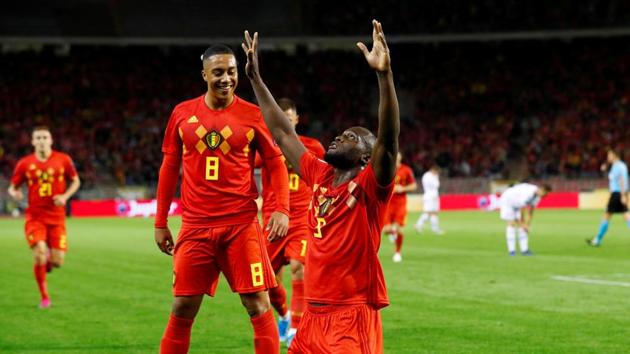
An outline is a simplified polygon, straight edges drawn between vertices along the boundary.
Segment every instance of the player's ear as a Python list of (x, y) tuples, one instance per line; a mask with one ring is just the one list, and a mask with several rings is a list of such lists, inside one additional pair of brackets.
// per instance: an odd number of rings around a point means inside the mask
[(204, 81), (207, 82), (208, 80), (205, 70), (201, 70), (201, 74)]

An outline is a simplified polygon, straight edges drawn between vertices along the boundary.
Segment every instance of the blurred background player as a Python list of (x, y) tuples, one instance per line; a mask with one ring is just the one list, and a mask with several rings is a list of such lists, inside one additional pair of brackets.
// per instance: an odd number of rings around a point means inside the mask
[[(290, 218), (287, 236), (279, 240), (267, 243), (267, 250), (278, 283), (277, 287), (269, 289), (270, 302), (279, 315), (278, 328), (281, 342), (286, 341), (288, 346), (295, 334), (304, 310), (304, 295), (303, 270), (310, 232), (308, 226), (308, 209), (312, 196), (312, 190), (301, 179), (298, 173), (287, 163), (289, 178), (290, 206)], [(267, 224), (271, 214), (277, 208), (272, 186), (273, 181), (267, 168), (263, 165), (261, 173), (263, 204), (262, 202), (263, 223)], [(281, 98), (276, 102), (294, 127), (298, 125), (299, 119), (296, 105), (291, 99)], [(323, 158), (325, 151), (322, 145), (318, 140), (306, 136), (298, 135), (299, 139), (306, 148), (318, 158)], [(292, 291), (290, 311), (287, 306), (287, 294), (282, 282), (282, 266), (290, 264)], [(257, 166), (260, 160), (257, 155)]]
[[(25, 233), (28, 244), (33, 251), (34, 261), (34, 273), (41, 297), (40, 308), (49, 308), (52, 304), (47, 288), (46, 273), (53, 267), (57, 268), (62, 266), (67, 248), (67, 234), (65, 224), (66, 202), (80, 188), (80, 180), (72, 160), (67, 154), (52, 150), (53, 139), (49, 128), (44, 126), (34, 127), (32, 134), (32, 144), (34, 148), (34, 153), (19, 160), (15, 168), (8, 191), (9, 195), (16, 201), (23, 200), (23, 194), (20, 187), (25, 181), (28, 186), (28, 207), (25, 213)], [(66, 186), (69, 180), (71, 185)]]
[(602, 240), (608, 229), (611, 216), (616, 213), (623, 213), (626, 223), (630, 229), (630, 215), (627, 208), (628, 196), (628, 169), (626, 164), (621, 159), (619, 153), (612, 149), (607, 150), (607, 162), (601, 166), (601, 171), (606, 172), (610, 168), (608, 175), (610, 196), (605, 213), (597, 234), (593, 239), (587, 239), (587, 244), (597, 247), (601, 245)]
[(407, 165), (402, 163), (402, 154), (398, 151), (396, 162), (397, 167), (393, 194), (390, 200), (387, 211), (385, 215), (383, 232), (388, 235), (390, 241), (395, 242), (395, 252), (393, 256), (393, 262), (402, 262), (401, 249), (404, 236), (402, 229), (406, 223), (407, 213), (407, 193), (415, 191), (417, 186), (412, 169)]
[(427, 220), (430, 220), (432, 230), (434, 233), (439, 235), (445, 232), (439, 227), (439, 220), (438, 213), (440, 209), (439, 189), (440, 185), (439, 175), (440, 169), (438, 165), (434, 164), (428, 171), (424, 173), (421, 180), (423, 188), (423, 212), (415, 224), (415, 228), (418, 233), (422, 231)]
[(501, 207), (500, 212), (501, 219), (507, 222), (506, 232), (506, 236), (508, 251), (510, 256), (514, 256), (516, 249), (516, 233), (518, 232), (519, 247), (521, 254), (527, 256), (532, 255), (528, 243), (528, 236), (529, 230), (533, 217), (533, 211), (543, 197), (544, 197), (551, 191), (551, 187), (547, 185), (539, 186), (528, 183), (520, 183), (509, 188), (501, 195), (500, 202)]
[(225, 45), (213, 45), (204, 52), (202, 76), (207, 85), (207, 94), (179, 104), (174, 109), (167, 125), (162, 148), (164, 156), (157, 188), (157, 212), (155, 222), (155, 241), (162, 252), (172, 255), (174, 243), (167, 222), (168, 213), (175, 191), (180, 168), (183, 162), (181, 203), (183, 211), (182, 226), (174, 248), (173, 271), (173, 301), (172, 312), (161, 342), (161, 354), (188, 353), (191, 328), (205, 293), (213, 297), (218, 283), (219, 273), (223, 272), (233, 292), (239, 293), (242, 303), (250, 317), (254, 332), (255, 353), (279, 353), (280, 345), (267, 290), (277, 285), (265, 247), (265, 242), (258, 223), (256, 199), (258, 195), (253, 172), (256, 151), (260, 154), (274, 181), (273, 187), (277, 200), (276, 210), (271, 214), (267, 228), (270, 240), (285, 236), (288, 225), (288, 177), (281, 153), (273, 142), (265, 126), (259, 108), (233, 94), (238, 82), (237, 64), (233, 51)]
[(383, 353), (382, 327), (379, 310), (389, 304), (383, 273), (378, 257), (384, 215), (393, 191), (400, 126), (399, 111), (389, 53), (380, 22), (373, 20), (373, 47), (370, 52), (363, 43), (357, 43), (371, 69), (377, 74), (379, 90), (378, 137), (363, 127), (353, 127), (346, 130), (332, 142), (322, 160), (309, 153), (260, 77), (257, 53), (257, 32), (253, 38), (246, 32), (243, 47), (247, 56), (246, 73), (249, 78), (261, 108), (266, 123), (286, 158), (309, 186), (313, 188), (309, 220), (312, 235), (307, 254), (304, 283), (307, 304), (305, 313), (296, 336), (289, 348), (289, 353)]

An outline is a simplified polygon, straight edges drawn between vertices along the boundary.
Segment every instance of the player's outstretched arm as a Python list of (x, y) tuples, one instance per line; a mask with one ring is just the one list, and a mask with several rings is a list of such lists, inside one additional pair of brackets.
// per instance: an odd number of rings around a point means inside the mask
[(252, 38), (247, 30), (245, 33), (245, 42), (242, 46), (247, 58), (245, 69), (246, 74), (250, 81), (266, 124), (274, 139), (281, 149), (288, 162), (293, 166), (296, 171), (300, 171), (299, 162), (302, 155), (307, 151), (298, 138), (295, 129), (277, 103), (260, 76), (257, 53), (258, 39), (257, 31)]
[(364, 55), (367, 62), (372, 69), (376, 71), (378, 79), (379, 89), (378, 133), (376, 143), (372, 154), (371, 161), (377, 180), (380, 185), (389, 185), (394, 178), (396, 168), (395, 166), (398, 149), (398, 138), (400, 129), (399, 116), (399, 108), (394, 84), (389, 51), (380, 21), (372, 20), (373, 30), (372, 36), (373, 38), (373, 45), (371, 51), (360, 41), (357, 45)]

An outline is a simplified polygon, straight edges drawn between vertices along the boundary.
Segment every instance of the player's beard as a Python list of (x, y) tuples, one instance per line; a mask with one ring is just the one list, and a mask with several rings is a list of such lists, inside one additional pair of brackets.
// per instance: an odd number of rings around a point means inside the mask
[(350, 159), (344, 154), (334, 153), (327, 151), (324, 156), (324, 161), (325, 161), (334, 167), (338, 169), (345, 170), (351, 169), (351, 168), (355, 167), (356, 163)]

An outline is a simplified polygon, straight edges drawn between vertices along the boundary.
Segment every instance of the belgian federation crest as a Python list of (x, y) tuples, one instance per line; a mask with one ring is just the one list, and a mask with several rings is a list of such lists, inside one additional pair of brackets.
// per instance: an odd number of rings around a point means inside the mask
[(205, 139), (206, 143), (210, 149), (214, 150), (222, 143), (223, 139), (222, 135), (216, 131), (213, 130), (206, 134)]

